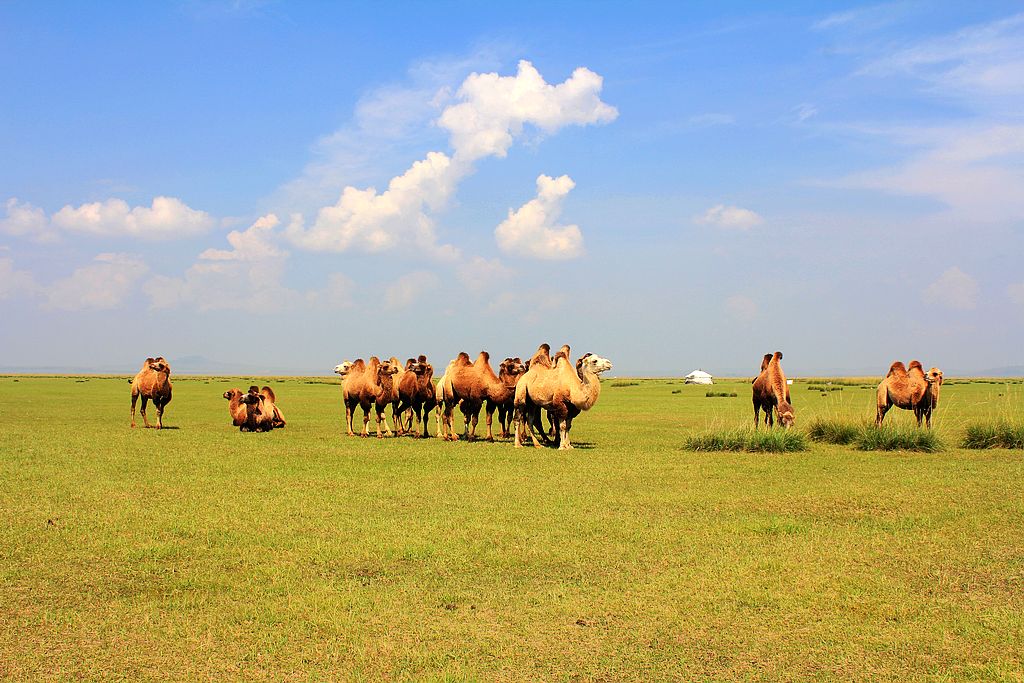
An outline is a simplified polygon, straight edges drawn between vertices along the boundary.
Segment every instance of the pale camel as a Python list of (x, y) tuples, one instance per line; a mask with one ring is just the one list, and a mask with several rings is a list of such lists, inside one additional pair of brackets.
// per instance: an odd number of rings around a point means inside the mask
[(131, 381), (131, 427), (136, 428), (135, 415), (137, 399), (142, 398), (140, 411), (146, 428), (150, 427), (146, 413), (148, 400), (152, 399), (157, 409), (157, 429), (162, 429), (162, 417), (165, 407), (172, 399), (172, 384), (170, 380), (171, 369), (168, 362), (162, 356), (155, 358), (147, 358), (140, 370)]
[(943, 376), (943, 372), (934, 366), (925, 374), (922, 364), (916, 360), (912, 360), (906, 368), (900, 360), (893, 363), (887, 375), (878, 386), (876, 394), (876, 425), (880, 425), (889, 409), (894, 406), (902, 409), (913, 410), (919, 427), (924, 419), (927, 427), (931, 429), (931, 414), (937, 407)]
[[(354, 361), (345, 361), (335, 367), (335, 372), (342, 376), (343, 401), (345, 406), (347, 432), (348, 436), (355, 436), (353, 425), (354, 410), (358, 406), (362, 408), (364, 419), (363, 429), (360, 436), (369, 437), (368, 428), (370, 409), (380, 395), (382, 397), (386, 394), (380, 383), (382, 375), (390, 379), (397, 369), (388, 361), (382, 362), (374, 355), (367, 364), (361, 358)], [(377, 429), (379, 437), (383, 437), (380, 430), (382, 414), (378, 413)], [(390, 396), (391, 387), (388, 387), (386, 396)], [(388, 429), (388, 435), (392, 435)]]

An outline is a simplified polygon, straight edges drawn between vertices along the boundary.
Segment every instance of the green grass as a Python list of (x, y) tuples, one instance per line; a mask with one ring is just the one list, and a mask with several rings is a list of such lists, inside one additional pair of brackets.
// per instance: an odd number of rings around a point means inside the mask
[(856, 448), (863, 451), (904, 451), (931, 452), (942, 451), (945, 447), (943, 441), (935, 431), (910, 425), (894, 425), (890, 423), (883, 423), (880, 427), (870, 424), (859, 430), (854, 441)]
[[(574, 451), (515, 449), (508, 444), (346, 438), (341, 431), (340, 388), (327, 377), (271, 380), (289, 423), (285, 430), (245, 435), (230, 426), (223, 391), (265, 380), (177, 377), (164, 431), (128, 429), (128, 385), (123, 378), (0, 377), (0, 678), (19, 680), (594, 680), (1007, 681), (1024, 679), (1024, 496), (1024, 460), (1016, 451), (959, 449), (966, 426), (999, 415), (1016, 425), (1024, 421), (1021, 385), (960, 382), (944, 388), (933, 431), (952, 447), (937, 453), (862, 453), (849, 446), (810, 442), (806, 451), (766, 454), (682, 450), (686, 437), (711, 431), (752, 430), (749, 378), (716, 386), (740, 394), (738, 401), (707, 401), (705, 387), (643, 379), (626, 391), (609, 391), (573, 424)], [(874, 418), (873, 392), (853, 390), (796, 396), (796, 435), (819, 419), (860, 423)], [(885, 423), (916, 429), (911, 413), (893, 410)]]
[(705, 397), (736, 397), (738, 396), (737, 392), (733, 392), (709, 391), (705, 393)]
[(823, 443), (844, 445), (853, 443), (864, 426), (841, 420), (820, 418), (813, 421), (807, 429), (808, 437), (813, 441)]
[(778, 429), (751, 430), (741, 429), (710, 431), (688, 437), (684, 446), (687, 450), (707, 452), (711, 451), (784, 452), (805, 451), (807, 447), (804, 436), (799, 431)]
[(987, 449), (991, 448), (1024, 449), (1024, 423), (1013, 424), (1007, 421), (999, 421), (997, 422), (975, 422), (967, 425), (961, 446), (967, 449)]

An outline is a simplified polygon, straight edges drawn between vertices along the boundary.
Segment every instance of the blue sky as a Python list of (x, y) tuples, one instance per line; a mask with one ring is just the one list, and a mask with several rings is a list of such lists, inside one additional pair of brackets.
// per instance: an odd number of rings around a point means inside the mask
[(428, 354), (437, 366), (461, 351), (527, 356), (543, 341), (609, 357), (617, 375), (756, 371), (763, 353), (783, 349), (789, 374), (883, 372), (894, 359), (914, 359), (958, 373), (1020, 364), (1024, 317), (1024, 13), (1019, 3), (459, 3), (359, 4), (195, 1), (178, 3), (0, 4), (0, 362), (6, 368), (83, 367), (131, 370), (149, 354), (236, 364), (265, 372), (327, 373), (342, 358)]

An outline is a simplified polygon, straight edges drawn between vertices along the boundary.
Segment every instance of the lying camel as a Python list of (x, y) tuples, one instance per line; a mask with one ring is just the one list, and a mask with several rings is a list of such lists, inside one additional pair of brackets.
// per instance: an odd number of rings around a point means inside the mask
[(758, 426), (759, 418), (759, 411), (763, 408), (765, 412), (764, 422), (768, 426), (774, 426), (774, 418), (773, 413), (777, 411), (780, 424), (785, 428), (793, 426), (795, 422), (795, 413), (791, 402), (790, 391), (781, 365), (782, 353), (777, 351), (773, 354), (766, 354), (761, 365), (762, 370), (753, 383), (753, 404), (755, 416), (755, 430)]
[(887, 375), (878, 386), (876, 397), (876, 425), (880, 425), (889, 409), (893, 407), (914, 411), (918, 427), (925, 421), (927, 427), (931, 429), (931, 413), (937, 406), (944, 373), (934, 366), (925, 374), (922, 364), (916, 360), (912, 360), (906, 368), (900, 360), (893, 363)]
[[(555, 356), (553, 368), (547, 355), (547, 345), (542, 345), (531, 359), (530, 368), (516, 386), (514, 403), (516, 414), (515, 447), (522, 447), (522, 433), (527, 427), (527, 421), (539, 424), (539, 410), (547, 410), (555, 423), (559, 449), (573, 449), (569, 436), (573, 416), (591, 408), (600, 396), (600, 374), (612, 368), (612, 363), (607, 359), (589, 353), (584, 355), (576, 365), (571, 362), (568, 346), (564, 346)], [(542, 447), (533, 431), (531, 423), (531, 435), (534, 447)]]
[(260, 402), (258, 396), (251, 393), (244, 393), (239, 389), (233, 388), (223, 393), (223, 397), (229, 401), (229, 413), (232, 419), (232, 425), (238, 427), (241, 432), (257, 431), (257, 422), (260, 416)]
[(247, 394), (257, 402), (259, 407), (257, 423), (261, 431), (268, 431), (274, 428), (282, 428), (287, 425), (282, 413), (276, 403), (276, 397), (274, 392), (269, 386), (265, 386), (260, 389), (256, 385), (251, 385)]
[(146, 414), (148, 400), (152, 399), (157, 409), (157, 429), (162, 429), (162, 417), (165, 407), (172, 399), (172, 384), (169, 378), (171, 373), (169, 364), (162, 356), (155, 358), (147, 358), (140, 370), (131, 381), (131, 427), (136, 428), (135, 415), (136, 403), (140, 395), (142, 399), (140, 411), (146, 428), (150, 427)]

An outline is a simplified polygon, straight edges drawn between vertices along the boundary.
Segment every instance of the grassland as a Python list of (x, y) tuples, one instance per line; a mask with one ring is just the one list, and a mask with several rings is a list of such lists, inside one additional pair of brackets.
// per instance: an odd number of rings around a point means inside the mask
[[(290, 426), (268, 434), (242, 434), (230, 427), (222, 392), (246, 379), (178, 378), (162, 431), (128, 429), (128, 386), (123, 378), (0, 378), (0, 676), (13, 679), (482, 680), (1022, 680), (1024, 674), (1024, 454), (1018, 450), (957, 448), (972, 420), (1024, 421), (1024, 384), (954, 381), (945, 386), (934, 424), (947, 449), (937, 453), (861, 452), (851, 446), (808, 442), (809, 450), (792, 453), (692, 452), (682, 447), (691, 434), (750, 425), (749, 381), (715, 386), (738, 397), (706, 398), (707, 388), (654, 379), (606, 386), (599, 404), (574, 424), (575, 451), (516, 449), (507, 444), (345, 438), (340, 431), (339, 388), (328, 380), (279, 379), (273, 383)], [(873, 415), (871, 380), (852, 380), (841, 391), (793, 390), (799, 429), (816, 419), (862, 421)], [(895, 409), (888, 417), (905, 426), (913, 416)]]

